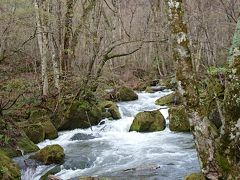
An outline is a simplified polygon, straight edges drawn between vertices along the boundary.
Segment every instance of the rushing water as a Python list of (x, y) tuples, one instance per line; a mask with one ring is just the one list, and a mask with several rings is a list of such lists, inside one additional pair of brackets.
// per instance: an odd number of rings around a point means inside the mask
[[(47, 140), (37, 145), (41, 148), (45, 147), (46, 145), (57, 144), (61, 145), (64, 149), (66, 155), (64, 164), (60, 166), (61, 170), (55, 175), (63, 179), (76, 179), (81, 176), (92, 176), (109, 177), (113, 179), (145, 179), (174, 180), (181, 179), (186, 175), (190, 173), (200, 171), (196, 152), (191, 134), (187, 133), (177, 133), (171, 132), (167, 127), (163, 132), (146, 133), (128, 132), (134, 117), (137, 113), (142, 111), (160, 109), (154, 103), (156, 99), (169, 93), (170, 92), (157, 92), (152, 94), (146, 93), (139, 93), (139, 100), (128, 102), (122, 102), (118, 103), (119, 108), (123, 119), (115, 121), (104, 120), (106, 124), (95, 126), (91, 129), (77, 129), (70, 131), (60, 132), (58, 138), (54, 140)], [(38, 179), (47, 171), (54, 166), (48, 166), (40, 165), (34, 168), (24, 168), (22, 171), (22, 180)], [(168, 122), (168, 109), (160, 110)], [(72, 140), (72, 137), (76, 134), (87, 140)], [(21, 158), (16, 160), (20, 165), (23, 159)]]

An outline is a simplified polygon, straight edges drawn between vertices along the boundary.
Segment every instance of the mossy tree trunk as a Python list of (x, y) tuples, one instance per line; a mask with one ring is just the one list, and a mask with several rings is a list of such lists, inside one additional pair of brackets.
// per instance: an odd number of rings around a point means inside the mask
[(174, 58), (177, 69), (176, 70), (176, 75), (178, 80), (179, 88), (180, 93), (185, 97), (187, 101), (186, 102), (188, 106), (194, 109), (198, 104), (198, 96), (196, 84), (195, 80), (195, 76), (192, 65), (192, 60), (190, 50), (188, 46), (189, 44), (189, 40), (187, 34), (187, 27), (183, 20), (184, 10), (183, 12), (182, 4), (182, 0), (165, 0), (168, 5), (168, 7), (169, 19), (172, 37), (173, 53)]
[(223, 114), (224, 118), (222, 123), (223, 123), (221, 130), (220, 143), (221, 141), (220, 148), (220, 154), (224, 154), (225, 160), (228, 164), (229, 168), (225, 171), (230, 175), (226, 176), (230, 179), (240, 179), (240, 121), (240, 17), (239, 17), (235, 33), (233, 38), (232, 45), (230, 50), (229, 63), (229, 72), (228, 78), (226, 84), (226, 88), (224, 98), (224, 103)]
[(189, 42), (187, 34), (187, 27), (184, 21), (184, 15), (183, 0), (165, 0), (168, 8), (168, 15), (172, 37), (173, 53), (176, 66), (176, 75), (179, 85), (179, 91), (184, 97), (186, 109), (188, 109), (190, 123), (192, 132), (194, 136), (196, 146), (203, 174), (209, 179), (232, 179), (239, 176), (239, 149), (240, 145), (239, 141), (240, 131), (240, 80), (240, 32), (240, 23), (238, 23), (238, 27), (235, 35), (232, 51), (232, 61), (230, 69), (232, 73), (230, 75), (225, 93), (224, 106), (224, 113), (223, 118), (221, 118), (222, 123), (221, 132), (219, 132), (213, 123), (209, 119), (207, 115), (211, 110), (206, 111), (205, 102), (200, 101), (198, 94), (195, 74), (193, 70), (191, 54), (189, 48)]
[(95, 0), (85, 1), (83, 4), (83, 12), (77, 25), (75, 31), (73, 31), (73, 26), (74, 10), (75, 2), (77, 1), (71, 0), (67, 0), (66, 2), (67, 10), (65, 16), (65, 28), (64, 43), (63, 62), (62, 66), (66, 72), (70, 72), (72, 64), (75, 59), (75, 50), (79, 42), (79, 37), (82, 29), (87, 22), (88, 19), (91, 12), (93, 11), (97, 1)]
[(67, 0), (66, 3), (66, 8), (67, 8), (65, 16), (65, 29), (64, 40), (63, 44), (64, 44), (63, 56), (62, 67), (65, 72), (68, 72), (70, 69), (70, 44), (72, 36), (73, 29), (73, 25), (74, 9), (74, 1), (72, 0)]

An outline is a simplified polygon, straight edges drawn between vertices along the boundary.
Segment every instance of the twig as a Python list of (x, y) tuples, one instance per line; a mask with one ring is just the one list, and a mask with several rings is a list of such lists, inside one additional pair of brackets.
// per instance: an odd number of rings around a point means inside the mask
[[(17, 97), (9, 106), (10, 101), (9, 101), (4, 105), (3, 106), (1, 109), (2, 110), (7, 110), (11, 108), (17, 101), (25, 92), (21, 94), (17, 96)], [(7, 108), (7, 106), (8, 106), (8, 107)]]
[(114, 9), (110, 7), (110, 6), (106, 0), (104, 0), (104, 1), (107, 6), (113, 13), (117, 13)]

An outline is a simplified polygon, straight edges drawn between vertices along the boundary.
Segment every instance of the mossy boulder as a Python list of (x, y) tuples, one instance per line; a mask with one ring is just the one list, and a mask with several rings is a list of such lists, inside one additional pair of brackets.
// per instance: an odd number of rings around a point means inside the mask
[(184, 176), (184, 180), (206, 180), (202, 173), (193, 173), (189, 175), (185, 177)]
[(145, 92), (150, 93), (154, 93), (153, 89), (149, 86), (145, 89)]
[(147, 111), (138, 113), (134, 119), (132, 124), (130, 128), (130, 131), (145, 132), (150, 132), (161, 131), (165, 129), (166, 127), (166, 122), (163, 116), (159, 110), (154, 110), (156, 111)]
[(62, 164), (64, 160), (65, 155), (64, 153), (64, 149), (59, 145), (49, 145), (44, 148), (40, 150), (33, 155), (32, 155), (28, 158), (33, 159), (34, 159), (38, 161), (42, 162), (47, 165), (52, 164)]
[(41, 124), (43, 128), (45, 135), (45, 139), (54, 139), (58, 137), (58, 133), (57, 130), (53, 124), (49, 116), (50, 115), (47, 115), (45, 110), (37, 110), (39, 111), (34, 111), (32, 112), (30, 117), (29, 120), (30, 123), (33, 124), (38, 123), (36, 124)]
[(45, 132), (43, 127), (40, 123), (38, 124), (29, 124), (23, 123), (26, 125), (20, 125), (20, 128), (22, 128), (28, 137), (32, 142), (37, 143), (42, 142), (45, 138)]
[(6, 155), (10, 157), (14, 157), (22, 155), (22, 153), (29, 153), (37, 151), (39, 149), (26, 135), (16, 124), (11, 118), (7, 117), (1, 117), (0, 120), (0, 150), (2, 150)]
[(19, 127), (24, 130), (24, 131), (29, 138), (29, 139), (35, 143), (37, 143), (41, 142), (45, 139), (54, 139), (58, 137), (58, 133), (55, 127), (48, 116), (46, 115), (47, 116), (39, 117), (35, 117), (35, 115), (33, 119), (32, 115), (28, 121), (26, 121), (18, 123)]
[(159, 84), (161, 86), (163, 86), (167, 88), (168, 89), (173, 89), (173, 90), (177, 89), (177, 81), (175, 77), (176, 76), (170, 76), (172, 77), (163, 78), (165, 79), (160, 79)]
[(105, 94), (106, 95), (102, 96), (102, 99), (109, 101), (131, 101), (136, 100), (138, 99), (138, 95), (133, 91), (134, 90), (125, 86), (119, 86), (111, 89), (107, 89), (105, 90)]
[(169, 110), (169, 127), (171, 131), (184, 132), (189, 132), (190, 130), (190, 125), (188, 119), (187, 113), (184, 106), (183, 105), (179, 105), (181, 106), (171, 107)]
[(0, 179), (3, 180), (18, 180), (18, 179), (20, 180), (21, 176), (20, 170), (18, 166), (6, 155), (1, 151), (0, 152)]
[(167, 88), (164, 86), (148, 86), (145, 90), (145, 92), (150, 93), (159, 92), (157, 91), (162, 91)]
[(98, 107), (96, 102), (89, 102), (85, 100), (75, 100), (71, 105), (69, 111), (65, 112), (65, 119), (61, 122), (62, 124), (60, 128), (59, 126), (59, 130), (70, 130), (78, 128), (82, 128), (82, 129), (91, 127), (89, 126), (92, 125), (97, 125), (102, 119), (102, 113), (100, 108)]
[(101, 109), (103, 116), (103, 118), (107, 118), (120, 119), (121, 117), (121, 113), (120, 115), (119, 109), (116, 103), (115, 103), (111, 101), (104, 101), (99, 104), (99, 105)]
[(182, 99), (179, 93), (175, 92), (174, 92), (170, 94), (162, 97), (156, 100), (155, 103), (157, 105), (164, 106), (177, 105), (182, 103)]
[(17, 142), (15, 146), (10, 145), (6, 145), (6, 146), (0, 148), (0, 150), (4, 151), (6, 155), (10, 157), (14, 157), (21, 156), (23, 152), (25, 154), (35, 152), (39, 150), (38, 146), (36, 146), (24, 133), (20, 136), (22, 137), (17, 137), (16, 140)]
[(136, 100), (138, 99), (138, 95), (130, 88), (123, 86), (121, 87), (119, 87), (116, 94), (116, 99), (120, 101), (131, 101)]
[(42, 121), (41, 124), (42, 125), (45, 132), (45, 139), (54, 139), (58, 137), (58, 133), (57, 130), (49, 118), (48, 118), (46, 119), (44, 120), (46, 121)]

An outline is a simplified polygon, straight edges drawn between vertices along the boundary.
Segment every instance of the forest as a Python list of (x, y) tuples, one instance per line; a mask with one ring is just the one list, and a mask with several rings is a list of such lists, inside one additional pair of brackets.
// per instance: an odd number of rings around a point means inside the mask
[(76, 180), (156, 180), (236, 180), (240, 179), (240, 0), (0, 0), (0, 179), (5, 180)]

